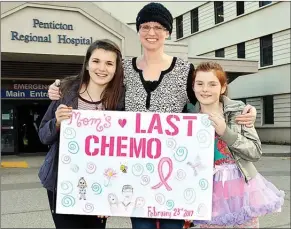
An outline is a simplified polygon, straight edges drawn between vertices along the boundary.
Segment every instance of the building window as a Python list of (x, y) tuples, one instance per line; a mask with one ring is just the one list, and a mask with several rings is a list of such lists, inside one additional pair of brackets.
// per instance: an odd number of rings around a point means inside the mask
[(259, 7), (262, 7), (272, 3), (272, 1), (259, 1)]
[(215, 57), (225, 57), (225, 53), (224, 48), (216, 50), (215, 51)]
[(236, 2), (237, 10), (237, 16), (244, 14), (244, 1), (238, 1)]
[(245, 43), (243, 42), (238, 44), (237, 45), (237, 58), (243, 58), (244, 60), (245, 56)]
[(198, 8), (196, 8), (192, 10), (191, 13), (191, 33), (195, 33), (195, 32), (199, 31), (199, 21), (198, 12)]
[(220, 23), (224, 21), (224, 16), (223, 1), (215, 1), (214, 4), (215, 20), (215, 24), (216, 24)]
[(260, 40), (260, 66), (262, 67), (266, 66), (273, 65), (273, 48), (272, 35), (266, 35), (268, 36), (261, 37)]
[(264, 124), (274, 124), (274, 102), (273, 95), (263, 96), (263, 105), (264, 119)]
[(178, 39), (183, 37), (183, 15), (182, 15), (176, 18), (176, 38)]

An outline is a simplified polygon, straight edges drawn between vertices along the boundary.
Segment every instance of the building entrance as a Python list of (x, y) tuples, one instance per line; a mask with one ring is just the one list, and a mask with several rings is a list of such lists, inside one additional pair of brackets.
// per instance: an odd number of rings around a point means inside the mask
[(33, 101), (33, 102), (27, 105), (17, 105), (16, 108), (18, 128), (17, 132), (18, 138), (18, 151), (21, 152), (28, 153), (39, 152), (43, 152), (47, 151), (48, 147), (42, 144), (39, 139), (38, 134), (40, 124), (49, 104), (48, 105), (48, 101), (41, 102), (37, 101)]
[(32, 100), (27, 101), (23, 100), (13, 100), (15, 101), (7, 100), (3, 100), (2, 103), (2, 120), (1, 133), (2, 131), (1, 140), (1, 150), (2, 154), (34, 153), (45, 152), (48, 150), (48, 146), (42, 144), (39, 139), (38, 134), (39, 127), (42, 119), (49, 105), (50, 101), (48, 100), (40, 100), (36, 101)]

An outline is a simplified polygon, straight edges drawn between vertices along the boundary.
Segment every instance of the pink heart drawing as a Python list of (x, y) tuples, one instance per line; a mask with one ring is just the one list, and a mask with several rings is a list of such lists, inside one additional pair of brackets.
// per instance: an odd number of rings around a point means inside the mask
[(123, 128), (126, 124), (127, 120), (126, 122), (126, 119), (119, 119), (118, 121), (119, 125)]

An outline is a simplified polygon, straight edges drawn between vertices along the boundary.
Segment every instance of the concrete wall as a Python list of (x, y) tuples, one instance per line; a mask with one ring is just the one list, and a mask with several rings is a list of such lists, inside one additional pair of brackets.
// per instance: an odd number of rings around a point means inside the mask
[(260, 138), (262, 143), (266, 143), (285, 144), (291, 144), (290, 127), (282, 127), (278, 128), (270, 127), (266, 127), (264, 128), (256, 128), (257, 130), (257, 132)]
[(173, 42), (167, 41), (165, 45), (165, 53), (167, 53), (169, 55), (176, 56), (181, 58), (185, 60), (188, 60), (188, 45), (186, 44)]

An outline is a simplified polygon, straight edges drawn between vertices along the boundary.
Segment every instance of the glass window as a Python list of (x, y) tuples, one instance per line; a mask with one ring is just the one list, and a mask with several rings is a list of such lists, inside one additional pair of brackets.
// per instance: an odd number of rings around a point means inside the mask
[(216, 50), (215, 51), (215, 57), (225, 57), (225, 53), (224, 48)]
[(216, 24), (220, 23), (224, 21), (224, 16), (223, 1), (215, 1), (214, 4), (215, 21), (215, 25)]
[(245, 56), (245, 43), (243, 42), (238, 44), (237, 45), (237, 58), (243, 58), (244, 60)]
[(272, 45), (273, 45), (272, 39), (272, 35), (266, 35), (268, 36), (261, 37), (260, 40), (260, 66), (262, 67), (266, 66), (273, 65), (273, 49)]
[(244, 1), (238, 1), (236, 2), (237, 10), (237, 16), (244, 14)]
[(274, 102), (273, 95), (263, 96), (263, 111), (264, 111), (263, 115), (264, 124), (274, 124)]
[(195, 33), (195, 32), (199, 31), (199, 21), (198, 12), (198, 8), (196, 8), (192, 10), (191, 13), (191, 33)]
[(183, 37), (183, 15), (182, 15), (176, 18), (176, 38), (178, 39)]
[(272, 1), (259, 1), (259, 7), (262, 7), (272, 3)]
[(13, 153), (14, 151), (14, 146), (15, 144), (14, 139), (15, 135), (14, 124), (14, 109), (12, 108), (3, 106), (2, 108), (1, 115), (1, 152)]

